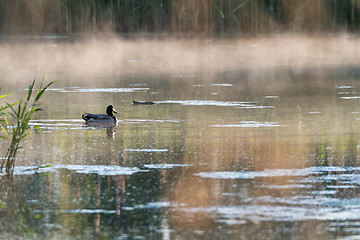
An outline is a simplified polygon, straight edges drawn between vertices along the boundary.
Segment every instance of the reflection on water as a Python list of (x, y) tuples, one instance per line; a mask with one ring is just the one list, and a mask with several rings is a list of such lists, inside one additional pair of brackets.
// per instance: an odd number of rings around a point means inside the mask
[(74, 92), (93, 93), (97, 92), (101, 92), (124, 93), (140, 91), (147, 91), (151, 89), (147, 88), (81, 88), (75, 87), (77, 88), (72, 88), (54, 89), (48, 89), (51, 91), (56, 91), (65, 93)]
[(254, 121), (243, 121), (239, 123), (241, 124), (237, 124), (221, 125), (211, 125), (214, 127), (231, 127), (229, 128), (240, 127), (246, 128), (253, 127), (278, 127), (283, 125), (279, 125), (275, 122), (266, 122), (262, 123)]
[[(74, 78), (72, 83), (60, 82), (43, 97), (49, 111), (40, 113), (29, 125), (40, 128), (40, 135), (34, 134), (23, 143), (23, 148), (19, 152), (13, 180), (3, 176), (0, 191), (0, 228), (4, 238), (77, 239), (109, 238), (114, 239), (332, 239), (346, 236), (355, 238), (360, 235), (360, 219), (359, 196), (360, 166), (358, 162), (360, 123), (358, 69), (346, 67), (328, 71), (324, 68), (295, 70), (285, 67), (255, 71), (230, 69), (218, 72), (210, 77), (206, 74), (173, 73), (129, 76), (125, 80), (122, 75), (96, 80), (91, 88), (82, 86), (83, 80)], [(101, 112), (110, 103), (118, 110), (118, 125), (113, 127), (87, 126), (81, 118), (83, 112)], [(24, 88), (12, 87), (2, 80), (5, 89), (14, 93), (6, 100), (17, 99), (25, 93)], [(133, 100), (152, 101), (156, 104), (133, 105)], [(139, 62), (130, 60), (133, 65)], [(1, 147), (6, 143), (0, 140)], [(6, 148), (1, 149), (3, 156)]]

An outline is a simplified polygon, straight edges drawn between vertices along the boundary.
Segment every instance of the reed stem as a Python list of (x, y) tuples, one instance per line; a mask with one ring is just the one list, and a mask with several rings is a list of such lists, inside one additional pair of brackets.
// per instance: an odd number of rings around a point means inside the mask
[[(12, 174), (15, 165), (16, 155), (20, 147), (20, 144), (24, 138), (28, 136), (30, 132), (28, 131), (30, 128), (29, 123), (32, 117), (35, 112), (43, 110), (42, 106), (38, 103), (40, 99), (47, 88), (55, 82), (51, 82), (43, 88), (44, 77), (43, 80), (38, 89), (31, 105), (30, 100), (33, 94), (35, 84), (35, 80), (30, 84), (27, 97), (25, 100), (21, 100), (14, 104), (7, 104), (7, 108), (12, 111), (8, 114), (14, 119), (14, 123), (12, 127), (12, 132), (10, 145), (8, 149), (4, 159), (2, 159), (0, 167), (0, 171), (2, 172), (5, 166), (5, 172)], [(37, 129), (35, 126), (35, 132)], [(17, 105), (17, 108), (14, 106)]]

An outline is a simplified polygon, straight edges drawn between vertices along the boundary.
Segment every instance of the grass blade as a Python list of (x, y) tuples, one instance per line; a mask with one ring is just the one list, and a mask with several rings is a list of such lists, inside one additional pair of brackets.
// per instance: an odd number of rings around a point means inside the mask
[[(29, 104), (35, 85), (35, 80), (30, 84), (27, 96), (25, 100), (21, 100), (13, 104), (8, 104), (4, 107), (0, 107), (0, 115), (4, 115), (6, 124), (9, 125), (8, 119), (6, 117), (5, 113), (1, 113), (8, 108), (11, 111), (8, 114), (14, 118), (15, 122), (12, 129), (12, 136), (10, 144), (4, 159), (1, 162), (0, 171), (2, 171), (3, 167), (6, 166), (6, 172), (11, 174), (13, 172), (13, 168), (15, 164), (16, 154), (20, 147), (19, 145), (22, 140), (27, 137), (31, 133), (28, 131), (30, 128), (29, 123), (34, 113), (44, 109), (37, 103), (47, 88), (55, 82), (55, 81), (49, 83), (43, 88), (41, 83), (38, 90), (35, 98), (32, 104)], [(5, 133), (7, 137), (9, 135), (4, 126), (0, 125), (1, 128)], [(38, 133), (39, 127), (34, 126), (34, 131)], [(19, 105), (16, 108), (15, 105)], [(5, 95), (0, 97), (7, 96)], [(4, 120), (1, 121), (4, 122)]]
[[(37, 102), (43, 94), (47, 88), (51, 85), (57, 81), (53, 81), (51, 82), (40, 91), (37, 93), (37, 95), (34, 102)], [(38, 89), (40, 90), (40, 88)]]

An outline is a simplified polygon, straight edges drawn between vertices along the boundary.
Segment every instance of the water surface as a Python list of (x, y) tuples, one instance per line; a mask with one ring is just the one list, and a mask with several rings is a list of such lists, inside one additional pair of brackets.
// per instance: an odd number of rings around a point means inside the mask
[[(259, 70), (237, 69), (218, 71), (210, 75), (203, 69), (190, 73), (186, 71), (139, 73), (125, 76), (115, 71), (111, 78), (90, 79), (91, 84), (86, 84), (82, 78), (59, 81), (48, 90), (42, 100), (49, 110), (39, 113), (30, 125), (40, 127), (40, 134), (33, 134), (22, 143), (12, 181), (3, 176), (0, 194), (1, 231), (4, 238), (78, 239), (326, 239), (357, 238), (360, 234), (360, 212), (359, 201), (360, 166), (358, 162), (360, 121), (359, 101), (360, 97), (359, 72), (357, 68), (346, 66), (330, 69), (303, 68), (296, 71), (291, 67), (279, 67)], [(103, 113), (108, 104), (113, 104), (118, 112), (119, 124), (112, 129), (87, 127), (81, 117), (84, 112)], [(7, 101), (16, 100), (26, 94), (26, 85), (14, 87), (8, 79), (1, 79), (2, 93), (12, 92)], [(133, 105), (132, 100), (153, 101), (155, 105)], [(126, 64), (141, 64), (134, 55)], [(5, 155), (6, 141), (1, 140), (1, 153)], [(56, 72), (60, 80), (71, 74)]]

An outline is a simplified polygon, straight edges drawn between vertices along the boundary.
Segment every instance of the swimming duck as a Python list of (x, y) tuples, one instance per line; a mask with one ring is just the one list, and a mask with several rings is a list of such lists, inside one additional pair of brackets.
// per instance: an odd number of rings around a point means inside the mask
[(106, 114), (108, 115), (102, 114), (96, 114), (84, 113), (82, 116), (82, 117), (86, 122), (88, 124), (92, 124), (111, 125), (115, 125), (117, 124), (117, 120), (113, 113), (117, 113), (113, 106), (111, 105), (109, 105), (106, 109)]

